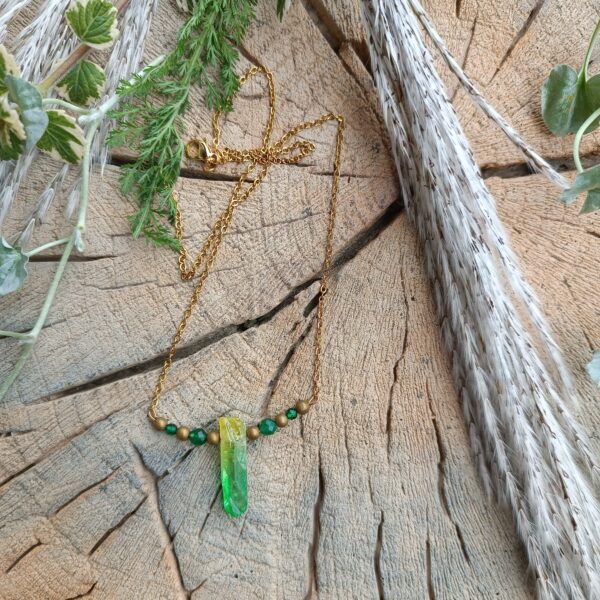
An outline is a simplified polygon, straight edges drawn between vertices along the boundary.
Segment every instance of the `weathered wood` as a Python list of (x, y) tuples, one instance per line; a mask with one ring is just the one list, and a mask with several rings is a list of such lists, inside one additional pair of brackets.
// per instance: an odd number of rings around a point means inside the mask
[[(523, 137), (545, 157), (561, 159), (571, 154), (572, 138), (555, 138), (546, 128), (541, 118), (540, 107), (541, 84), (556, 64), (569, 64), (579, 70), (595, 25), (600, 15), (598, 4), (590, 1), (577, 2), (576, 11), (571, 3), (540, 0), (493, 2), (486, 0), (424, 0), (423, 4), (456, 58), (493, 106), (497, 108)], [(523, 162), (521, 154), (499, 131), (472, 102), (464, 90), (458, 90), (453, 76), (449, 74), (439, 55), (433, 50), (437, 65), (450, 83), (455, 106), (478, 161), (485, 167), (500, 167)], [(582, 143), (581, 153), (598, 152), (598, 142), (592, 135)], [(594, 72), (598, 54), (596, 47), (590, 73)]]
[[(132, 241), (125, 218), (131, 208), (118, 192), (118, 167), (108, 166), (104, 178), (93, 177), (86, 254), (69, 265), (49, 320), (33, 356), (0, 411), (0, 597), (4, 599), (130, 598), (465, 598), (524, 599), (533, 596), (525, 559), (509, 515), (485, 498), (475, 472), (458, 399), (452, 385), (414, 232), (397, 205), (398, 187), (382, 133), (370, 82), (347, 8), (333, 49), (320, 32), (319, 13), (295, 1), (280, 26), (270, 3), (260, 3), (259, 19), (245, 42), (245, 65), (258, 60), (274, 70), (279, 90), (280, 129), (331, 110), (344, 113), (348, 119), (336, 253), (339, 263), (332, 287), (325, 332), (323, 398), (305, 419), (252, 446), (249, 458), (250, 510), (240, 521), (229, 520), (220, 507), (217, 454), (212, 447), (195, 449), (151, 430), (144, 416), (160, 363), (190, 292), (190, 284), (179, 281), (174, 254)], [(306, 396), (310, 386), (314, 309), (330, 185), (333, 128), (307, 135), (319, 148), (303, 167), (274, 168), (252, 199), (239, 209), (168, 381), (162, 412), (177, 421), (203, 424), (229, 411), (252, 422)], [(540, 177), (488, 179), (525, 271), (539, 294), (579, 384), (590, 401), (580, 411), (597, 441), (600, 415), (593, 390), (581, 367), (589, 358), (588, 345), (600, 346), (600, 325), (596, 306), (600, 233), (597, 217), (580, 217), (555, 201), (556, 192)], [(224, 204), (232, 184), (222, 170), (209, 180), (190, 162), (179, 184), (189, 245), (197, 248)], [(0, 300), (1, 328), (27, 329), (35, 318), (58, 257), (52, 250), (31, 266), (31, 276), (23, 291)], [(237, 146), (256, 145), (265, 111), (259, 84), (244, 91), (226, 124), (226, 141)], [(44, 160), (27, 183), (7, 228), (16, 231), (33, 208), (35, 194), (54, 165)], [(146, 57), (164, 52), (182, 18), (162, 2)], [(34, 241), (41, 242), (64, 234), (63, 202), (58, 200)], [(207, 136), (210, 116), (197, 98), (188, 134)], [(0, 338), (0, 377), (10, 369), (18, 344)], [(490, 23), (506, 32), (511, 27), (500, 7)]]
[[(595, 25), (600, 15), (598, 5), (590, 0), (577, 3), (576, 11), (569, 2), (547, 2), (543, 0), (496, 2), (489, 0), (420, 0), (438, 31), (459, 63), (488, 100), (529, 143), (548, 159), (563, 159), (571, 154), (572, 138), (555, 138), (545, 127), (540, 114), (541, 84), (556, 64), (568, 64), (579, 70)], [(487, 118), (459, 85), (432, 44), (426, 39), (471, 144), (478, 162), (485, 168), (502, 168), (523, 162), (522, 155)], [(310, 0), (316, 12), (338, 45), (346, 39), (358, 47), (363, 39), (357, 29), (360, 18), (360, 2), (356, 0)], [(580, 149), (583, 155), (598, 153), (598, 137), (586, 136)], [(590, 73), (594, 73), (600, 50), (595, 48), (590, 66)]]

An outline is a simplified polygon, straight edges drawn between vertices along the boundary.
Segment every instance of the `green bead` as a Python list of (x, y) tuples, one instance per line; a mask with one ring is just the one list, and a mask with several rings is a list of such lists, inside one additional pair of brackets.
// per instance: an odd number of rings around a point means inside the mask
[(289, 408), (285, 413), (288, 419), (291, 420), (295, 419), (296, 418), (298, 414), (296, 409), (294, 408)]
[(275, 420), (268, 418), (264, 418), (259, 424), (259, 429), (262, 435), (272, 435), (277, 430), (277, 426)]
[(190, 431), (188, 439), (192, 444), (197, 446), (204, 445), (207, 439), (207, 434), (205, 430), (200, 428), (201, 429), (195, 429)]
[(171, 423), (166, 425), (164, 431), (169, 435), (175, 435), (177, 431), (177, 425)]

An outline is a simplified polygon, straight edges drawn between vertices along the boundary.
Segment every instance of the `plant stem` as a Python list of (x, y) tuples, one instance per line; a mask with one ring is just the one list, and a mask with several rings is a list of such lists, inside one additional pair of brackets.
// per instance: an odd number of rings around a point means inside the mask
[(59, 98), (42, 98), (42, 105), (57, 105), (69, 110), (78, 114), (89, 114), (90, 110), (70, 103), (66, 101)]
[[(65, 76), (75, 64), (85, 57), (92, 48), (86, 44), (79, 44), (68, 56), (41, 82), (36, 86), (42, 95), (46, 95), (52, 86)], [(118, 0), (114, 7), (117, 9), (117, 15), (127, 5), (130, 0)]]
[(0, 337), (11, 337), (17, 339), (24, 340), (28, 340), (32, 339), (30, 333), (24, 333), (9, 331), (0, 330)]
[(42, 95), (46, 95), (52, 86), (60, 80), (78, 62), (92, 49), (85, 44), (81, 44), (74, 49), (42, 82), (36, 86)]
[(55, 240), (42, 245), (24, 253), (28, 258), (42, 252), (53, 247), (54, 247), (68, 243), (71, 237), (58, 240)]
[(588, 128), (600, 115), (600, 108), (598, 108), (588, 117), (580, 127), (577, 132), (574, 139), (573, 150), (574, 163), (577, 169), (578, 173), (580, 173), (584, 170), (580, 159), (579, 152), (581, 140)]
[(595, 28), (589, 43), (584, 60), (582, 71), (584, 79), (587, 80), (588, 76), (588, 67), (592, 52), (596, 42), (597, 38), (600, 33), (600, 19)]
[[(26, 253), (29, 257), (57, 245), (66, 244), (44, 302), (40, 313), (32, 329), (27, 333), (23, 333), (0, 330), (0, 337), (10, 337), (30, 343), (24, 344), (20, 356), (12, 369), (0, 384), (0, 400), (2, 400), (18, 376), (32, 351), (47, 318), (55, 297), (57, 289), (71, 254), (78, 240), (85, 234), (87, 210), (89, 199), (90, 151), (94, 136), (100, 124), (107, 114), (120, 100), (119, 95), (115, 93), (96, 109), (90, 110), (80, 110), (81, 115), (78, 120), (82, 126), (90, 126), (86, 136), (81, 168), (82, 173), (81, 196), (77, 221), (69, 237), (47, 243)], [(159, 64), (165, 58), (161, 56), (156, 59), (145, 68)], [(120, 4), (124, 6), (129, 0), (122, 0)], [(54, 99), (48, 99), (58, 104), (63, 103)]]

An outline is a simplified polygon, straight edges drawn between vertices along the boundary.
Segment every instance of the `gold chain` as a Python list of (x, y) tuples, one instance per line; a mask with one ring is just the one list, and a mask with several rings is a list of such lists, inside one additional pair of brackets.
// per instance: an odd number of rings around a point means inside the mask
[[(309, 403), (313, 404), (318, 401), (321, 389), (321, 363), (323, 328), (326, 299), (328, 292), (333, 253), (333, 239), (336, 217), (344, 123), (344, 118), (331, 112), (313, 120), (301, 123), (290, 129), (275, 144), (270, 142), (274, 122), (276, 97), (272, 72), (263, 67), (256, 66), (249, 69), (240, 79), (241, 86), (256, 74), (262, 73), (267, 77), (269, 100), (269, 114), (260, 148), (237, 150), (226, 147), (220, 148), (220, 113), (216, 112), (212, 118), (213, 143), (211, 148), (205, 141), (191, 140), (186, 144), (186, 153), (188, 157), (202, 160), (209, 171), (227, 162), (250, 163), (240, 176), (232, 193), (227, 207), (215, 223), (196, 258), (188, 267), (188, 253), (183, 243), (183, 224), (178, 199), (174, 196), (176, 207), (175, 229), (177, 238), (181, 245), (178, 259), (181, 280), (192, 280), (203, 265), (190, 299), (175, 333), (159, 375), (148, 411), (148, 417), (154, 422), (157, 418), (156, 411), (175, 353), (216, 259), (219, 248), (232, 220), (236, 208), (246, 200), (265, 178), (271, 165), (278, 164), (294, 164), (315, 151), (315, 146), (312, 142), (301, 140), (285, 145), (292, 138), (304, 130), (318, 127), (330, 121), (337, 121), (337, 130), (330, 207), (319, 296), (316, 315), (316, 328), (314, 340), (314, 362), (312, 380), (312, 395)], [(244, 187), (245, 182), (251, 174), (255, 175), (253, 181)]]

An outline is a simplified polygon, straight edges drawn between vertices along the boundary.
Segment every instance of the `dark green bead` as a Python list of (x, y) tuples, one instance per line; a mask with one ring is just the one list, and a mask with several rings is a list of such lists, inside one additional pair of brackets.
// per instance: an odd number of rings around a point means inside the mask
[(177, 425), (171, 423), (166, 425), (164, 431), (169, 435), (175, 435), (177, 431)]
[(291, 420), (295, 419), (296, 418), (298, 414), (296, 409), (292, 408), (289, 408), (285, 413), (288, 419)]
[(264, 418), (259, 424), (259, 429), (262, 435), (272, 435), (277, 430), (277, 426), (275, 420), (268, 418)]
[(195, 429), (190, 431), (188, 439), (192, 444), (197, 446), (204, 445), (207, 439), (207, 432), (203, 429)]

